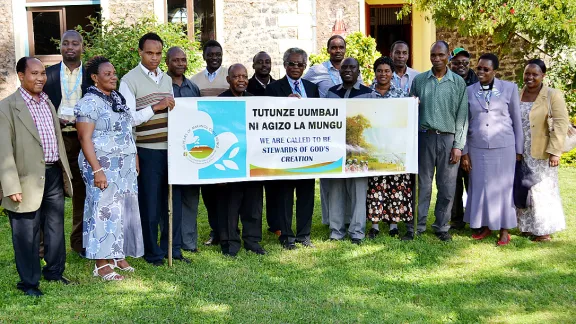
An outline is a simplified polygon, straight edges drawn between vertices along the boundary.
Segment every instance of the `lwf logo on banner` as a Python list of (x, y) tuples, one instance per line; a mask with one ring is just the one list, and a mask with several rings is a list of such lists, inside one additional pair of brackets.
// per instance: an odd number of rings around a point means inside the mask
[(169, 113), (169, 183), (174, 184), (200, 184), (258, 180), (284, 179), (361, 177), (403, 173), (417, 173), (417, 103), (415, 99), (312, 99), (249, 97), (245, 98), (176, 98), (176, 108)]

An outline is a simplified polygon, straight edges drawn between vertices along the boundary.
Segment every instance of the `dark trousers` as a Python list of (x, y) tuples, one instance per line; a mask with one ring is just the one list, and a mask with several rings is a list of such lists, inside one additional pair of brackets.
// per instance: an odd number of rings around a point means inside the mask
[(468, 191), (468, 173), (461, 168), (459, 168), (456, 180), (456, 188), (451, 213), (451, 223), (456, 226), (460, 225), (464, 225), (464, 210), (463, 199), (462, 199), (465, 187)]
[[(435, 221), (432, 226), (436, 233), (447, 232), (449, 229), (449, 222), (455, 190), (457, 173), (459, 168), (459, 164), (449, 164), (450, 156), (454, 139), (454, 134), (432, 134), (419, 132), (418, 137), (418, 165), (419, 169), (418, 186), (419, 193), (418, 200), (417, 231), (423, 233), (426, 229), (426, 224), (431, 198), (434, 175), (436, 175), (437, 196), (435, 210)], [(412, 221), (406, 224), (407, 231), (414, 231), (414, 225)]]
[(238, 182), (218, 186), (218, 202), (217, 206), (219, 233), (220, 242), (223, 253), (229, 253), (236, 254), (240, 249), (240, 235), (238, 227), (239, 219), (242, 221), (242, 239), (244, 243), (244, 247), (249, 250), (256, 250), (260, 248), (260, 243), (262, 239), (262, 220), (263, 198), (263, 189), (262, 182)]
[(197, 218), (200, 186), (194, 185), (173, 185), (173, 217), (181, 219), (182, 248), (185, 249), (192, 250), (197, 249), (198, 232), (197, 229)]
[[(281, 235), (279, 238), (280, 242), (287, 242), (302, 241), (310, 239), (310, 235), (314, 205), (315, 179), (306, 179), (304, 180), (293, 180), (267, 181), (267, 192), (271, 197), (272, 207), (268, 207), (280, 225)], [(292, 224), (294, 200), (294, 191), (296, 191), (296, 236), (292, 229)]]
[(219, 190), (219, 186), (214, 184), (210, 185), (205, 185), (201, 186), (201, 193), (204, 204), (206, 208), (209, 223), (211, 230), (210, 236), (216, 240), (219, 240), (218, 225), (218, 214), (217, 210)]
[(268, 231), (274, 232), (280, 229), (280, 225), (275, 212), (274, 211), (274, 202), (272, 201), (274, 189), (269, 189), (270, 185), (267, 183), (275, 181), (266, 181), (264, 183), (266, 202), (266, 218), (268, 226)]
[(81, 146), (77, 136), (77, 132), (71, 132), (69, 133), (63, 132), (63, 139), (71, 172), (72, 179), (71, 179), (73, 191), (72, 204), (72, 230), (70, 236), (70, 244), (73, 251), (80, 252), (84, 251), (83, 244), (83, 214), (86, 195), (86, 188), (80, 172), (78, 161), (78, 157), (81, 150)]
[[(168, 245), (168, 179), (167, 150), (159, 150), (142, 148), (138, 148), (139, 161), (140, 165), (140, 174), (138, 178), (139, 196), (138, 194), (143, 237), (144, 241), (144, 259), (148, 262), (152, 263), (161, 260), (167, 255)], [(181, 256), (181, 213), (173, 213), (173, 256), (177, 257)], [(173, 198), (173, 205), (181, 205), (181, 201)], [(160, 245), (158, 243), (158, 237), (159, 227), (161, 228)]]
[[(63, 177), (61, 168), (55, 164), (52, 168), (46, 168), (44, 193), (40, 208), (36, 212), (20, 213), (8, 211), (9, 218), (12, 231), (12, 239), (16, 265), (20, 278), (17, 288), (25, 291), (29, 289), (38, 287), (41, 273), (48, 280), (56, 280), (60, 278), (65, 270), (66, 254), (64, 231), (64, 204)], [(42, 271), (40, 269), (39, 247), (40, 243), (40, 228), (44, 233), (44, 259), (46, 263)]]

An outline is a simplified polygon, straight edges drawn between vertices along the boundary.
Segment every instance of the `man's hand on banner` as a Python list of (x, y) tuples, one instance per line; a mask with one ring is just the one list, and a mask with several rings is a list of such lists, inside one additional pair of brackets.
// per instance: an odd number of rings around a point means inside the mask
[(302, 97), (298, 94), (293, 94), (295, 93), (291, 94), (287, 97), (293, 97), (300, 98)]
[(156, 104), (152, 106), (152, 108), (154, 112), (159, 111), (161, 111), (167, 108), (169, 108), (169, 110), (172, 110), (173, 109), (175, 105), (175, 101), (173, 97), (166, 97)]

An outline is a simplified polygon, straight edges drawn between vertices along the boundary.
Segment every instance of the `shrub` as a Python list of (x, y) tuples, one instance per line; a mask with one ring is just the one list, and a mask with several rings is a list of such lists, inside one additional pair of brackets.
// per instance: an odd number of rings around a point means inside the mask
[[(169, 23), (158, 23), (156, 19), (152, 14), (141, 18), (132, 24), (128, 24), (125, 18), (113, 21), (104, 21), (100, 22), (94, 18), (90, 18), (90, 26), (84, 30), (79, 26), (76, 29), (81, 33), (84, 38), (85, 48), (83, 59), (85, 61), (96, 55), (102, 55), (108, 58), (116, 68), (119, 79), (138, 64), (140, 60), (138, 52), (138, 42), (141, 36), (149, 32), (155, 32), (163, 39), (164, 45), (163, 54), (165, 55), (168, 48), (175, 46), (183, 48), (187, 55), (188, 61), (188, 74), (190, 75), (198, 71), (202, 65), (202, 56), (200, 52), (200, 47), (198, 42), (189, 40), (181, 25)], [(160, 68), (164, 71), (168, 70), (163, 59)]]
[[(346, 57), (352, 57), (358, 60), (363, 80), (367, 84), (371, 84), (375, 77), (373, 70), (373, 64), (376, 59), (380, 57), (380, 53), (376, 51), (376, 42), (371, 36), (366, 36), (360, 32), (356, 32), (345, 37), (347, 48)], [(310, 61), (311, 65), (319, 64), (328, 60), (329, 60), (329, 55), (326, 48), (323, 48), (319, 54), (310, 54)]]
[(560, 163), (561, 166), (572, 167), (576, 167), (576, 149), (572, 150), (572, 151), (562, 154), (561, 158)]
[(547, 73), (549, 78), (550, 85), (555, 88), (562, 90), (564, 93), (567, 105), (568, 111), (571, 117), (571, 121), (574, 125), (576, 121), (576, 48), (574, 48), (570, 51), (566, 51), (567, 54), (558, 57), (557, 59), (553, 60)]

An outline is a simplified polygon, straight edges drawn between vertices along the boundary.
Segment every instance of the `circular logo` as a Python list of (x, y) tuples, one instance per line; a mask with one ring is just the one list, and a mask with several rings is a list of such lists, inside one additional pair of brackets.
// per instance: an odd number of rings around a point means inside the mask
[(212, 130), (203, 125), (198, 125), (188, 130), (188, 131), (184, 137), (183, 145), (184, 151), (184, 155), (193, 162), (203, 164), (211, 162), (214, 156), (214, 152), (218, 145), (218, 140)]

